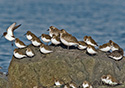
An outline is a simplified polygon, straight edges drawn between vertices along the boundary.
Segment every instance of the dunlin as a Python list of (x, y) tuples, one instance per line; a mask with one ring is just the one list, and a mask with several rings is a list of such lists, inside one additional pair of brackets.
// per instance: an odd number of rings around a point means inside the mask
[(86, 44), (88, 40), (88, 36), (84, 36), (83, 40)]
[(26, 36), (28, 40), (32, 40), (32, 39), (35, 35), (35, 37), (37, 36), (30, 31), (27, 31), (27, 33), (23, 35), (27, 35)]
[(36, 46), (40, 46), (42, 43), (38, 37), (34, 36), (33, 36), (31, 41), (32, 43), (32, 45)]
[(84, 81), (82, 85), (83, 88), (92, 88), (92, 87), (88, 81)]
[(79, 43), (77, 39), (73, 36), (67, 33), (64, 33), (62, 30), (60, 34), (60, 39), (63, 44), (67, 46), (68, 50), (69, 48), (69, 46), (78, 45), (79, 45)]
[(57, 45), (61, 43), (60, 38), (61, 37), (57, 36), (54, 34), (51, 39), (51, 43), (55, 45)]
[(16, 23), (17, 22), (14, 23), (8, 27), (6, 31), (8, 32), (4, 32), (2, 36), (3, 38), (3, 36), (8, 40), (12, 42), (12, 46), (13, 46), (13, 42), (15, 39), (15, 37), (13, 33), (15, 29), (16, 29), (20, 26), (22, 25), (20, 24), (16, 26), (15, 27)]
[(27, 46), (20, 40), (18, 39), (20, 38), (16, 38), (15, 41), (15, 45), (19, 48), (25, 48)]
[(109, 57), (117, 61), (121, 60), (123, 58), (124, 52), (122, 48), (118, 49), (120, 50), (116, 50), (114, 51), (109, 54), (108, 53), (108, 57)]
[(105, 84), (112, 85), (110, 86), (118, 85), (119, 84), (117, 80), (113, 77), (110, 75), (104, 75), (101, 77), (101, 81)]
[(96, 40), (93, 40), (91, 36), (88, 36), (86, 40), (86, 42), (88, 45), (97, 46), (99, 45), (94, 41)]
[(49, 47), (48, 45), (42, 44), (40, 46), (40, 51), (45, 54), (47, 54), (53, 52)]
[(33, 57), (35, 55), (34, 52), (30, 49), (32, 48), (28, 48), (27, 46), (26, 51), (26, 55), (29, 57)]
[(109, 40), (109, 42), (111, 45), (111, 50), (113, 51), (121, 49), (120, 48), (120, 46), (111, 40)]
[(68, 83), (64, 85), (64, 88), (70, 88), (70, 85)]
[(77, 88), (76, 84), (73, 82), (72, 82), (69, 84), (71, 88)]
[(20, 24), (16, 26), (16, 22), (14, 23), (7, 28), (7, 30), (6, 30), (8, 35), (13, 36), (14, 36), (13, 32), (15, 32), (13, 31), (22, 25)]
[(110, 51), (111, 50), (111, 46), (110, 43), (106, 43), (100, 46), (99, 47), (100, 50), (106, 52)]
[(60, 87), (65, 84), (64, 83), (63, 81), (58, 79), (54, 79), (54, 85), (58, 87)]
[(83, 41), (79, 41), (79, 43), (78, 47), (80, 50), (85, 49), (87, 48), (87, 44)]
[(88, 54), (93, 55), (97, 54), (97, 51), (94, 46), (89, 45), (88, 44), (87, 49)]
[(46, 34), (42, 34), (41, 37), (42, 41), (46, 42), (47, 44), (48, 46), (48, 44), (51, 40), (51, 37), (50, 36)]
[(18, 58), (16, 59), (21, 59), (28, 56), (26, 56), (26, 55), (21, 52), (17, 49), (15, 49), (14, 52), (14, 57)]
[(51, 38), (54, 33), (57, 37), (60, 33), (60, 30), (53, 26), (50, 26), (48, 30), (49, 32), (49, 36), (50, 34)]

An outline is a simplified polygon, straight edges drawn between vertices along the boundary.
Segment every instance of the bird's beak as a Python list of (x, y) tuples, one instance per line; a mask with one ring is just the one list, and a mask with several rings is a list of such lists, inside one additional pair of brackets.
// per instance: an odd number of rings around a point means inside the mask
[(2, 38), (4, 36), (3, 34), (0, 38)]
[(25, 36), (27, 33), (24, 34), (24, 35)]
[(50, 29), (46, 30), (49, 31), (49, 30)]

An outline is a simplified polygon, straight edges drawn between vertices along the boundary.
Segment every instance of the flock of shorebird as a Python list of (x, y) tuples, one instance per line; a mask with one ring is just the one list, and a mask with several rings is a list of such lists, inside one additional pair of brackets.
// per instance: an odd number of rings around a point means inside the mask
[[(78, 49), (82, 50), (86, 50), (89, 55), (96, 55), (98, 53), (96, 48), (97, 46), (99, 50), (104, 52), (108, 52), (107, 56), (115, 60), (121, 60), (123, 58), (124, 54), (124, 52), (122, 48), (120, 48), (120, 46), (111, 40), (109, 40), (109, 42), (99, 46), (99, 47), (98, 46), (98, 44), (93, 40), (91, 36), (84, 36), (83, 41), (79, 41), (73, 36), (67, 32), (63, 29), (60, 30), (53, 26), (50, 26), (48, 30), (49, 31), (49, 35), (47, 34), (43, 34), (40, 36), (43, 41), (47, 43), (47, 45), (46, 45), (43, 43), (41, 41), (37, 36), (30, 31), (26, 31), (28, 32), (24, 35), (26, 35), (27, 39), (31, 41), (33, 46), (37, 46), (37, 47), (39, 46), (40, 51), (45, 54), (53, 52), (49, 47), (48, 44), (51, 40), (51, 43), (55, 45), (55, 46), (61, 44), (61, 43), (67, 46), (67, 50), (68, 48), (69, 50), (70, 46), (77, 46), (78, 48)], [(29, 56), (27, 57), (32, 57), (34, 56), (34, 52), (29, 48), (27, 48), (26, 47), (28, 46), (26, 45), (20, 40), (18, 39), (20, 38), (15, 38), (14, 33), (13, 33), (15, 29), (16, 29), (22, 25), (20, 24), (16, 26), (16, 23), (14, 23), (7, 28), (7, 32), (4, 32), (3, 35), (6, 39), (12, 42), (15, 40), (15, 44), (18, 48), (26, 48), (26, 50), (26, 53), (24, 54), (22, 53), (17, 49), (14, 50), (14, 56), (17, 58), (23, 58)], [(12, 44), (13, 46), (13, 43)]]
[[(111, 40), (109, 40), (109, 42), (99, 46), (99, 48), (98, 45), (95, 41), (96, 40), (93, 40), (91, 36), (84, 36), (83, 41), (79, 41), (72, 35), (67, 32), (63, 29), (60, 30), (53, 26), (50, 26), (48, 30), (49, 31), (49, 35), (47, 34), (43, 34), (40, 36), (42, 40), (43, 41), (48, 44), (45, 44), (41, 42), (40, 38), (38, 37), (30, 31), (26, 31), (28, 32), (25, 34), (28, 40), (30, 40), (33, 46), (38, 47), (41, 53), (46, 54), (53, 52), (50, 48), (49, 49), (48, 43), (50, 42), (56, 46), (56, 45), (63, 44), (68, 47), (66, 48), (69, 49), (71, 45), (72, 46), (76, 46), (78, 49), (82, 50), (86, 50), (86, 52), (90, 55), (96, 55), (98, 52), (96, 48), (97, 46), (100, 51), (107, 52), (108, 57), (113, 58), (111, 59), (117, 60), (117, 61), (122, 59), (124, 55), (124, 52), (122, 48), (117, 44)], [(15, 58), (20, 59), (26, 57), (33, 57), (35, 54), (32, 49), (28, 48), (19, 38), (15, 38), (13, 31), (22, 25), (20, 24), (16, 26), (16, 22), (15, 22), (7, 28), (7, 32), (4, 32), (3, 35), (6, 39), (12, 42), (15, 41), (15, 45), (19, 48), (17, 49), (15, 49), (13, 55), (14, 53), (14, 57), (17, 57)], [(102, 82), (109, 85), (116, 85), (119, 83), (110, 75), (106, 75), (101, 77)], [(86, 80), (82, 85), (83, 88), (92, 88), (92, 87)], [(75, 85), (76, 84), (71, 84), (73, 83), (64, 85), (64, 88), (70, 88), (68, 87), (77, 88)], [(56, 86), (61, 86), (62, 84), (63, 83), (58, 80), (56, 80), (55, 83)], [(21, 48), (26, 48), (25, 51), (26, 51), (25, 53), (18, 50)], [(13, 46), (13, 43), (12, 44)]]

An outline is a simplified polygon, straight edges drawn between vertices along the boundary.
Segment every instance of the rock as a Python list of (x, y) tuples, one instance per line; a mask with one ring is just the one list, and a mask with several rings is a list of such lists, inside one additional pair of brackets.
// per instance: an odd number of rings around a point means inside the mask
[[(73, 47), (72, 49), (68, 50), (60, 46), (54, 47), (55, 46), (50, 46), (50, 48), (55, 52), (48, 54), (41, 54), (39, 50), (39, 47), (35, 47), (31, 45), (27, 46), (29, 47), (35, 52), (35, 56), (33, 58), (29, 58), (17, 59), (14, 57), (13, 56), (8, 70), (9, 75), (8, 76), (9, 84), (10, 88), (43, 88), (39, 86), (49, 87), (47, 88), (53, 88), (54, 83), (53, 78), (57, 78), (62, 80), (66, 83), (68, 83), (72, 81), (78, 86), (82, 84), (82, 82), (86, 80), (90, 82), (94, 87), (95, 88), (109, 88), (106, 86), (101, 84), (100, 79), (101, 76), (103, 75), (110, 74), (117, 79), (121, 83), (125, 84), (125, 58), (119, 61), (115, 61), (107, 57), (106, 53), (100, 52), (99, 50), (97, 55), (93, 56), (88, 55), (85, 50), (80, 50), (76, 49)], [(119, 85), (124, 87), (113, 87), (116, 88), (121, 88), (125, 87), (125, 85)], [(23, 52), (25, 52), (25, 49), (19, 49)]]
[[(4, 74), (0, 74), (0, 88), (8, 88), (8, 82), (7, 78)], [(2, 73), (2, 72), (1, 71), (1, 73)]]

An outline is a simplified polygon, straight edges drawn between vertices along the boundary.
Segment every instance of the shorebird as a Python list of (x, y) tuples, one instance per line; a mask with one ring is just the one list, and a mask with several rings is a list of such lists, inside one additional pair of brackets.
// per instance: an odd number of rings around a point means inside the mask
[(3, 36), (8, 40), (12, 42), (12, 46), (13, 46), (13, 42), (15, 39), (14, 33), (13, 33), (15, 29), (16, 29), (22, 25), (20, 24), (16, 26), (15, 27), (16, 23), (17, 22), (14, 23), (7, 28), (6, 31), (8, 32), (4, 32), (2, 36), (1, 35), (1, 39)]
[(54, 85), (58, 87), (62, 87), (60, 86), (64, 85), (64, 82), (61, 80), (54, 78)]
[(97, 51), (94, 46), (89, 45), (88, 44), (87, 49), (88, 54), (93, 55), (97, 54)]
[(15, 41), (15, 45), (19, 48), (23, 48), (28, 47), (20, 40), (18, 39), (20, 38), (16, 38)]
[(87, 40), (86, 38), (85, 41), (88, 45), (94, 46), (98, 46), (98, 44), (94, 41), (96, 40), (93, 40), (91, 36), (87, 36)]
[(121, 49), (120, 48), (120, 46), (111, 40), (109, 40), (109, 42), (111, 45), (111, 50), (113, 51)]
[(124, 52), (122, 48), (118, 49), (120, 50), (116, 50), (114, 51), (109, 54), (108, 53), (108, 57), (109, 57), (117, 61), (121, 60), (123, 58), (124, 54)]
[(84, 81), (82, 85), (83, 88), (92, 88), (92, 87), (88, 81)]
[(32, 48), (28, 48), (27, 46), (26, 51), (26, 55), (29, 57), (33, 57), (35, 55), (34, 52), (30, 49)]
[(70, 85), (68, 83), (64, 85), (64, 88), (70, 88)]
[(26, 36), (28, 40), (33, 40), (31, 39), (35, 36), (36, 38), (37, 36), (30, 31), (27, 31), (27, 33), (23, 35), (27, 35)]
[(61, 37), (57, 36), (54, 34), (51, 39), (51, 43), (55, 45), (59, 45), (61, 43), (60, 38)]
[(74, 82), (70, 82), (70, 84), (69, 84), (71, 88), (77, 88), (76, 84)]
[(34, 36), (33, 36), (31, 40), (33, 46), (41, 46), (39, 45), (43, 44), (38, 37)]
[(110, 75), (104, 75), (101, 77), (101, 81), (105, 84), (111, 85), (112, 86), (121, 84), (115, 79), (115, 78)]
[(84, 36), (83, 40), (86, 44), (88, 40), (88, 36)]
[(53, 52), (49, 47), (48, 45), (42, 44), (41, 43), (40, 48), (41, 53), (46, 54)]
[(50, 36), (46, 34), (42, 34), (41, 37), (42, 41), (46, 42), (47, 44), (48, 46), (48, 44), (51, 40), (51, 37)]
[(83, 41), (79, 41), (79, 43), (78, 47), (80, 50), (85, 49), (87, 48), (87, 44)]
[(73, 36), (67, 33), (66, 33), (62, 30), (61, 29), (60, 38), (61, 42), (65, 45), (66, 45), (69, 50), (69, 46), (78, 45), (79, 45), (79, 43), (77, 39)]
[(57, 37), (60, 33), (60, 30), (53, 26), (50, 26), (48, 30), (46, 31), (49, 31), (49, 34), (51, 38), (54, 33)]
[(99, 50), (104, 51), (102, 52), (107, 52), (111, 50), (111, 46), (110, 43), (106, 43), (104, 44), (100, 46), (99, 45)]
[(21, 52), (17, 49), (15, 49), (14, 52), (14, 57), (18, 59), (23, 59), (21, 58), (28, 57), (26, 55)]

